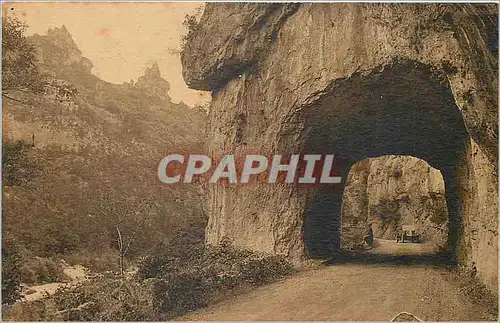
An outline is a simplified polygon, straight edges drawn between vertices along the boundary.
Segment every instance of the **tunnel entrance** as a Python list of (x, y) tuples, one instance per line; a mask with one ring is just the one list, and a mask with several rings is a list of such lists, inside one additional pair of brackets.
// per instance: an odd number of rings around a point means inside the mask
[(455, 183), (455, 172), (464, 151), (468, 136), (459, 110), (455, 103), (448, 83), (445, 77), (433, 73), (427, 66), (411, 61), (399, 61), (373, 72), (355, 74), (346, 79), (336, 80), (321, 97), (308, 106), (303, 108), (299, 117), (306, 123), (302, 153), (313, 154), (335, 154), (338, 167), (344, 182), (344, 187), (340, 189), (318, 186), (309, 191), (304, 215), (303, 230), (303, 240), (306, 254), (310, 257), (329, 257), (343, 248), (341, 224), (342, 198), (349, 171), (356, 163), (367, 159), (389, 155), (400, 156), (411, 156), (422, 160), (441, 172), (444, 183), (444, 195), (448, 215), (446, 248), (452, 255), (457, 242), (460, 225), (459, 203)]

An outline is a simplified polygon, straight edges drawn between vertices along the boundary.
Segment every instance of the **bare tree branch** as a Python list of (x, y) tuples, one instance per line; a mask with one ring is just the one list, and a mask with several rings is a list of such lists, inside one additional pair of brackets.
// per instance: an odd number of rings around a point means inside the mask
[(25, 101), (21, 101), (23, 100), (16, 99), (7, 95), (4, 93), (2, 93), (2, 96), (6, 98), (20, 103), (27, 104), (27, 102)]
[(145, 222), (147, 218), (147, 214), (141, 221), (139, 225), (133, 233), (129, 241), (125, 250), (124, 251), (124, 256), (127, 253), (131, 245), (134, 240), (136, 235), (141, 228)]
[[(136, 228), (129, 239), (124, 250), (124, 240), (120, 228), (120, 224), (133, 212), (125, 212), (125, 216), (121, 216), (119, 212), (117, 214), (118, 222), (117, 220), (116, 227), (118, 235), (119, 258), (120, 274), (123, 280), (124, 276), (124, 259), (134, 241), (137, 234), (143, 226), (149, 215), (151, 207), (150, 200), (144, 203), (148, 205), (145, 214)], [(141, 203), (139, 208), (142, 208), (143, 203)]]

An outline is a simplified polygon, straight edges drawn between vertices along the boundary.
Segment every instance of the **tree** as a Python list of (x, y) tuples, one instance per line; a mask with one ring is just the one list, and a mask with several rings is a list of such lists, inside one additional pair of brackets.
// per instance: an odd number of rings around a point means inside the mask
[(4, 186), (27, 186), (33, 178), (40, 174), (41, 168), (37, 163), (28, 156), (28, 151), (34, 144), (34, 136), (32, 143), (28, 144), (21, 140), (15, 141), (7, 141), (2, 143), (2, 178)]
[(11, 304), (22, 298), (21, 291), (21, 274), (20, 270), (21, 262), (21, 258), (18, 252), (13, 248), (8, 248), (5, 246), (6, 242), (4, 240), (2, 248), (2, 304)]
[(124, 272), (125, 268), (124, 264), (125, 258), (129, 250), (131, 245), (134, 241), (135, 237), (142, 227), (147, 219), (151, 210), (153, 204), (151, 199), (147, 199), (140, 202), (138, 209), (139, 211), (134, 213), (138, 213), (142, 214), (142, 218), (135, 224), (135, 228), (128, 238), (124, 237), (122, 231), (121, 226), (126, 219), (133, 213), (128, 210), (124, 212), (116, 212), (117, 220), (116, 225), (119, 256), (119, 260), (120, 274), (123, 280), (124, 276)]
[(186, 14), (184, 20), (182, 24), (186, 29), (187, 33), (181, 37), (181, 51), (185, 48), (186, 44), (191, 37), (195, 34), (198, 29), (199, 31), (199, 26), (196, 15), (192, 15)]
[(12, 16), (3, 16), (2, 22), (2, 96), (10, 99), (17, 100), (9, 95), (10, 92), (22, 91), (23, 92), (32, 92), (37, 93), (43, 90), (43, 85), (41, 81), (41, 77), (37, 65), (36, 50), (33, 44), (30, 44), (25, 37), (25, 33), (27, 26), (25, 23)]
[[(109, 243), (117, 247), (118, 255), (118, 265), (121, 277), (124, 278), (127, 258), (137, 246), (137, 240), (144, 237), (144, 232), (141, 231), (147, 223), (150, 216), (154, 211), (157, 205), (152, 198), (147, 196), (139, 197), (124, 197), (124, 192), (114, 187), (99, 187), (97, 194), (93, 199), (95, 210), (90, 212), (97, 215), (96, 219), (101, 225), (106, 226), (110, 239)], [(140, 244), (139, 247), (144, 247)]]

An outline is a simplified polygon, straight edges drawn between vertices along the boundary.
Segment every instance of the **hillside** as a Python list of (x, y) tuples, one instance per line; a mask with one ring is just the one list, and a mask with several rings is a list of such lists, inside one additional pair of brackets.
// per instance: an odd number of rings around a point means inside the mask
[(28, 38), (36, 47), (41, 70), (51, 80), (43, 95), (17, 93), (14, 100), (5, 99), (3, 104), (4, 180), (3, 211), (3, 230), (5, 245), (21, 246), (29, 255), (47, 256), (60, 255), (91, 255), (89, 259), (106, 258), (109, 263), (117, 263), (106, 255), (116, 253), (117, 243), (116, 223), (118, 218), (130, 215), (122, 224), (122, 234), (129, 237), (143, 218), (148, 217), (130, 248), (129, 255), (136, 256), (188, 229), (201, 240), (205, 223), (195, 186), (166, 186), (156, 179), (156, 166), (166, 152), (200, 149), (205, 135), (205, 115), (204, 110), (173, 103), (168, 95), (169, 85), (161, 76), (156, 62), (138, 81), (119, 85), (106, 82), (91, 74), (92, 62), (83, 56), (64, 26), (48, 31), (47, 35), (35, 35)]

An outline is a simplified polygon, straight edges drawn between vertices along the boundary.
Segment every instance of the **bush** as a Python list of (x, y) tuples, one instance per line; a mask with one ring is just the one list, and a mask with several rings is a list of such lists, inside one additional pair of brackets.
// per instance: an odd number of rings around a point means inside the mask
[(155, 287), (153, 291), (153, 300), (154, 308), (157, 312), (168, 314), (169, 317), (174, 317), (182, 314), (186, 312), (206, 305), (208, 301), (207, 285), (202, 275), (198, 274), (183, 274), (176, 277), (171, 281), (164, 280), (156, 281)]
[(49, 258), (34, 257), (32, 258), (25, 259), (20, 267), (20, 270), (22, 278), (22, 282), (28, 284), (40, 284), (58, 282), (64, 281), (69, 278), (64, 274), (62, 266), (59, 262)]
[(182, 24), (186, 28), (187, 32), (188, 33), (181, 38), (181, 43), (184, 48), (185, 44), (192, 35), (198, 30), (199, 30), (199, 25), (197, 20), (196, 15), (190, 15), (186, 14), (184, 20)]
[(3, 170), (2, 175), (3, 185), (8, 186), (26, 186), (32, 179), (40, 174), (40, 167), (32, 160), (28, 156), (28, 152), (32, 145), (21, 140), (2, 143), (2, 151), (3, 155), (2, 160), (2, 168)]
[(89, 271), (97, 273), (101, 273), (110, 271), (119, 272), (118, 256), (118, 252), (110, 248), (102, 248), (98, 254), (86, 250), (80, 251), (76, 253), (65, 255), (64, 258), (69, 265), (81, 265), (88, 269)]
[(12, 90), (27, 90), (37, 92), (40, 90), (40, 74), (37, 66), (36, 49), (25, 37), (25, 33), (28, 26), (23, 22), (12, 16), (3, 15), (2, 22), (2, 95), (6, 97), (5, 92)]
[(148, 285), (135, 280), (123, 281), (115, 276), (107, 276), (91, 281), (82, 282), (76, 285), (60, 287), (52, 296), (33, 302), (21, 302), (3, 308), (3, 320), (50, 321), (141, 321), (162, 319), (153, 311), (151, 296)]
[(13, 303), (22, 298), (21, 293), (21, 271), (19, 270), (21, 263), (21, 258), (18, 252), (14, 249), (10, 250), (8, 248), (2, 247), (2, 303), (7, 304)]
[(284, 257), (254, 253), (250, 251), (235, 248), (226, 243), (219, 246), (198, 246), (187, 251), (190, 257), (176, 257), (175, 253), (155, 254), (143, 259), (139, 265), (138, 275), (139, 279), (154, 281), (153, 296), (153, 302), (155, 310), (172, 318), (208, 304), (219, 299), (235, 288), (241, 288), (260, 285), (277, 280), (292, 273), (293, 267)]
[[(123, 279), (111, 273), (100, 275), (91, 280), (81, 282), (77, 284), (60, 287), (55, 294), (37, 302), (29, 303), (17, 303), (6, 309), (6, 318), (15, 318), (26, 317), (30, 320), (57, 321), (65, 320), (78, 321), (141, 321), (154, 320), (159, 321), (172, 319), (193, 310), (217, 301), (238, 290), (276, 280), (291, 273), (293, 267), (281, 256), (259, 254), (235, 248), (227, 244), (205, 247), (199, 243), (181, 246), (179, 241), (164, 247), (162, 254), (159, 249), (150, 256), (143, 259), (139, 266), (138, 275)], [(45, 264), (45, 260), (36, 259), (41, 263)]]
[(11, 305), (6, 305), (2, 306), (2, 319), (5, 321), (49, 321), (50, 313), (54, 313), (55, 311), (53, 304), (44, 300), (37, 300), (32, 302), (17, 302)]
[(51, 301), (54, 302), (57, 312), (49, 319), (56, 320), (87, 321), (137, 321), (150, 320), (154, 319), (154, 312), (152, 307), (151, 294), (148, 289), (146, 284), (142, 284), (135, 280), (122, 280), (115, 276), (108, 276), (99, 278), (93, 281), (89, 281), (83, 282), (75, 286), (61, 288), (51, 297)]

